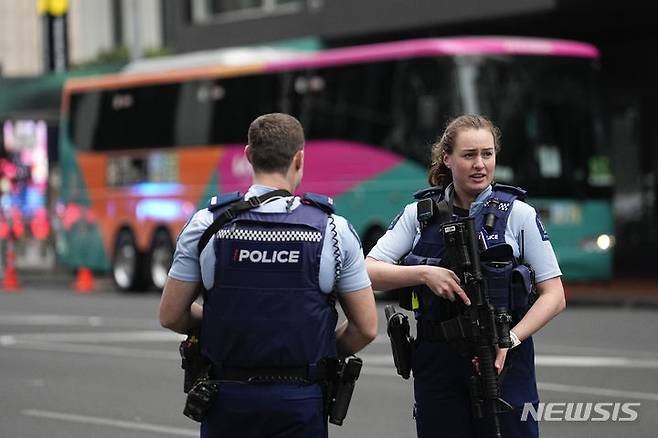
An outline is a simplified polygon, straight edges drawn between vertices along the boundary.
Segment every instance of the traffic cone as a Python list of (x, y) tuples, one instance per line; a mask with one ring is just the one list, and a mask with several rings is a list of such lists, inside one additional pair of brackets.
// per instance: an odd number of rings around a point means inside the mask
[(77, 278), (74, 287), (77, 293), (85, 294), (90, 293), (94, 291), (94, 284), (93, 273), (89, 268), (83, 267), (78, 268)]
[(9, 241), (8, 243), (6, 257), (6, 265), (4, 274), (3, 285), (3, 289), (7, 292), (18, 292), (20, 288), (17, 273), (15, 266), (15, 254), (13, 248), (13, 242)]

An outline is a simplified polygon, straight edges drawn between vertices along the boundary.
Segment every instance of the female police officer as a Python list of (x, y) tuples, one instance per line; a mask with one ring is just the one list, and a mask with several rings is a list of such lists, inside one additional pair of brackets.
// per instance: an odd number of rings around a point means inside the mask
[[(510, 336), (514, 342), (512, 350), (498, 348), (494, 365), (500, 374), (508, 354), (511, 364), (503, 380), (502, 397), (516, 409), (499, 417), (504, 437), (538, 437), (538, 425), (531, 419), (521, 422), (520, 413), (524, 403), (538, 403), (534, 367), (534, 350), (531, 336), (565, 308), (565, 301), (560, 271), (547, 234), (534, 209), (520, 200), (526, 193), (521, 189), (493, 184), (500, 133), (488, 119), (478, 115), (462, 115), (449, 123), (442, 136), (432, 149), (432, 166), (429, 173), (429, 182), (434, 188), (416, 193), (416, 199), (430, 198), (436, 203), (443, 200), (452, 211), (452, 216), (472, 216), (475, 220), (477, 232), (487, 248), (499, 247), (496, 266), (483, 265), (490, 296), (497, 306), (506, 306), (515, 316)], [(414, 307), (419, 329), (412, 358), (414, 380), (416, 429), (419, 437), (476, 437), (487, 436), (483, 424), (472, 417), (467, 384), (468, 377), (473, 373), (471, 360), (459, 354), (453, 345), (439, 339), (432, 339), (420, 327), (446, 320), (446, 315), (454, 315), (455, 299), (470, 305), (470, 300), (460, 286), (458, 277), (451, 270), (417, 261), (441, 257), (445, 249), (437, 222), (419, 223), (417, 203), (411, 203), (403, 210), (369, 254), (366, 263), (374, 289), (384, 290), (415, 286), (419, 302)], [(528, 280), (530, 271), (521, 262), (529, 264), (535, 273), (537, 299), (530, 308), (528, 300), (532, 287)], [(395, 264), (409, 253), (414, 256), (405, 258), (416, 262)], [(483, 225), (486, 214), (494, 219)], [(520, 279), (522, 287), (512, 283)]]
[[(290, 115), (274, 113), (258, 117), (250, 126), (245, 154), (254, 169), (253, 184), (244, 197), (236, 192), (214, 197), (209, 207), (196, 213), (181, 233), (160, 305), (161, 325), (183, 334), (201, 325), (201, 352), (212, 365), (212, 378), (220, 382), (218, 393), (201, 426), (201, 437), (327, 437), (327, 426), (320, 385), (325, 359), (357, 352), (375, 338), (377, 327), (375, 305), (358, 238), (344, 218), (333, 214), (333, 204), (330, 198), (314, 195), (301, 198), (290, 195), (301, 182), (304, 159), (304, 135), (300, 123)], [(335, 296), (336, 291), (347, 320), (336, 328)], [(203, 307), (195, 303), (199, 281), (205, 286)], [(229, 220), (216, 230), (211, 226), (220, 216)], [(203, 245), (204, 235), (211, 237), (207, 245)]]

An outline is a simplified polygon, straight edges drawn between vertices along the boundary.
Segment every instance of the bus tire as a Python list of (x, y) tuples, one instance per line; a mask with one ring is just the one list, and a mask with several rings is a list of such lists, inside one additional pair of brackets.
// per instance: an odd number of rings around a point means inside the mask
[(130, 230), (125, 229), (120, 231), (116, 238), (112, 266), (112, 274), (114, 282), (117, 288), (122, 291), (141, 291), (145, 289), (147, 284), (144, 267), (144, 258), (135, 245), (135, 240), (133, 234)]
[(164, 287), (173, 258), (174, 246), (168, 232), (164, 229), (160, 229), (155, 233), (151, 247), (149, 258), (149, 272), (151, 283), (155, 289), (161, 291)]

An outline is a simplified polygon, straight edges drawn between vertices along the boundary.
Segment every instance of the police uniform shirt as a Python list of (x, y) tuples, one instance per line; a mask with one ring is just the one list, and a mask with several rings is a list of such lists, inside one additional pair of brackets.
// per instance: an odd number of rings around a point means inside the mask
[[(201, 209), (187, 223), (177, 240), (176, 249), (169, 274), (172, 278), (183, 281), (194, 282), (203, 281), (205, 289), (210, 289), (214, 282), (215, 256), (212, 239), (202, 252), (199, 263), (197, 244), (202, 234), (212, 223), (214, 219), (213, 213), (206, 209)], [(346, 219), (337, 215), (332, 215), (335, 223), (341, 258), (341, 271), (336, 290), (340, 293), (347, 293), (356, 291), (367, 287), (371, 284), (366, 270), (360, 242), (358, 237)], [(324, 239), (320, 263), (320, 287), (323, 292), (329, 293), (334, 289), (335, 273), (335, 263), (333, 233), (329, 219)], [(294, 197), (291, 204), (291, 197), (274, 197), (253, 211), (263, 213), (280, 213), (296, 209), (300, 204), (299, 197)], [(252, 185), (244, 197), (247, 199), (254, 196), (261, 196), (276, 189), (260, 185)]]
[[(518, 258), (520, 254), (521, 230), (523, 230), (524, 252), (524, 261), (530, 264), (535, 271), (537, 283), (562, 275), (554, 252), (545, 230), (534, 208), (524, 202), (517, 199), (513, 203), (506, 227), (505, 234), (505, 242), (513, 248), (514, 255)], [(394, 220), (386, 233), (379, 240), (368, 256), (380, 261), (391, 263), (395, 263), (405, 255), (409, 253), (420, 237), (420, 227), (417, 218), (417, 203), (415, 202), (406, 206)], [(471, 216), (475, 215), (483, 208), (483, 204), (490, 196), (493, 190), (489, 185), (476, 199), (471, 205), (469, 212)], [(453, 190), (451, 184), (446, 190), (446, 199), (449, 200)]]

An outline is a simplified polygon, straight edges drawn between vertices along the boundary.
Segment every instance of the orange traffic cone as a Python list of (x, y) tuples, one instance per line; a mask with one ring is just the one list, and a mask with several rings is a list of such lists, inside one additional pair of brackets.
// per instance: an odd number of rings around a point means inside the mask
[(88, 268), (84, 267), (80, 267), (77, 274), (77, 278), (74, 287), (77, 293), (90, 293), (94, 291), (94, 282), (93, 275), (92, 271)]
[(3, 287), (6, 292), (19, 292), (20, 286), (18, 281), (17, 274), (15, 267), (11, 266), (11, 267), (8, 266), (5, 270), (5, 274), (3, 282)]
[(6, 292), (18, 292), (20, 288), (18, 280), (17, 272), (15, 266), (15, 254), (13, 248), (13, 242), (9, 241), (8, 243), (6, 257), (6, 265), (4, 275), (3, 283), (3, 287)]

